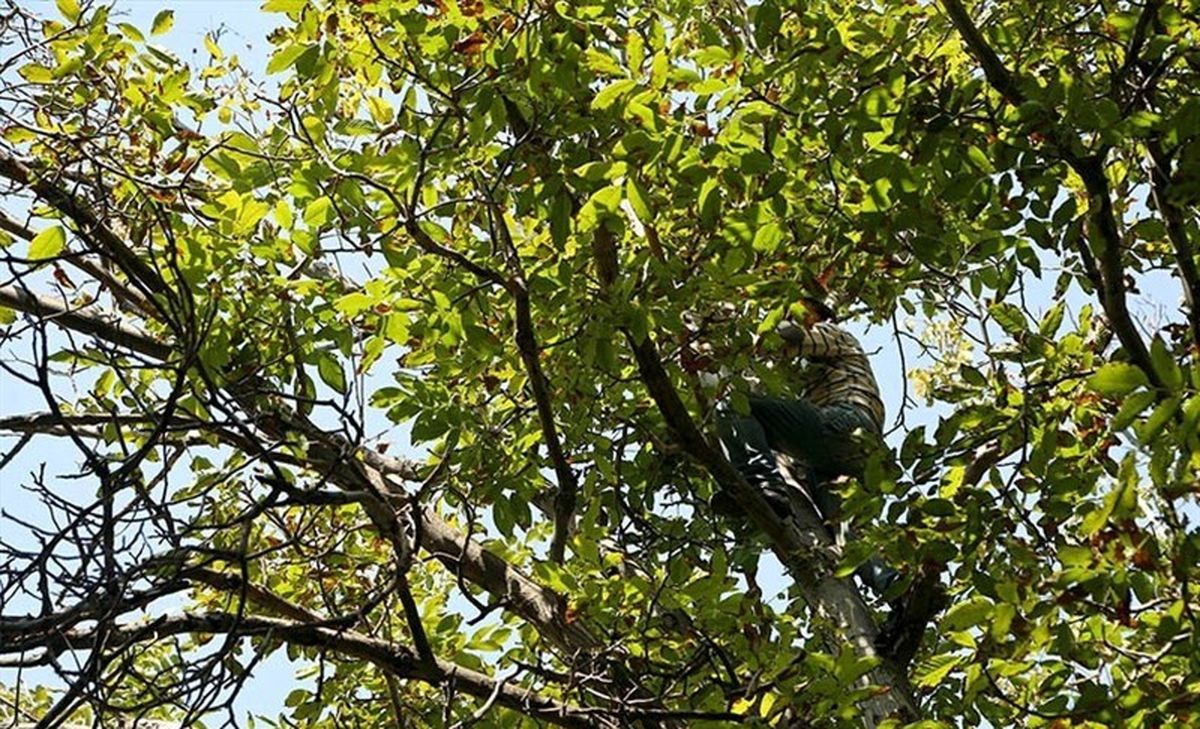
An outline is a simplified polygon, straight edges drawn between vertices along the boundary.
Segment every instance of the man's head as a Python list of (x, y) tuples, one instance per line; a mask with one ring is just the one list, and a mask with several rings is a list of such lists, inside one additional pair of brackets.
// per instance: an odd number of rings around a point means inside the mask
[(819, 297), (806, 295), (801, 297), (801, 302), (804, 306), (806, 310), (806, 317), (809, 321), (806, 323), (829, 322), (833, 323), (837, 321), (837, 313), (833, 306), (826, 300)]

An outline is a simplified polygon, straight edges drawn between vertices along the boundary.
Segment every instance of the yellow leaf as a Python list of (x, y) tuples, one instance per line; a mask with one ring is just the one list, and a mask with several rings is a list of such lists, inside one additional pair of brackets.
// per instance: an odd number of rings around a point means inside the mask
[(167, 32), (173, 27), (174, 21), (174, 10), (163, 10), (156, 15), (153, 21), (151, 31), (151, 35), (159, 35)]
[(61, 225), (55, 225), (43, 230), (34, 237), (30, 245), (28, 255), (29, 259), (46, 259), (55, 257), (64, 249), (66, 240), (65, 231)]
[(204, 43), (206, 48), (210, 54), (215, 60), (219, 61), (223, 59), (223, 53), (220, 49), (211, 35), (207, 33), (204, 37)]
[(77, 22), (81, 16), (81, 9), (77, 0), (57, 0), (57, 5), (58, 9), (62, 15), (72, 22)]
[(369, 97), (367, 100), (369, 110), (372, 117), (378, 125), (385, 126), (391, 123), (394, 117), (394, 113), (390, 104), (385, 100), (379, 97)]

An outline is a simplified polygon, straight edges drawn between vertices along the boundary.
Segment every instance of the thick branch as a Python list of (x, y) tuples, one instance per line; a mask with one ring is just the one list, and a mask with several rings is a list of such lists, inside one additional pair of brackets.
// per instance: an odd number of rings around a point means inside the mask
[(327, 622), (322, 616), (304, 607), (291, 602), (258, 585), (246, 582), (241, 575), (203, 567), (186, 568), (186, 578), (226, 592), (244, 592), (247, 598), (260, 607), (277, 616), (291, 620), (312, 625), (320, 625)]
[(1121, 68), (1115, 73), (1113, 80), (1114, 90), (1118, 90), (1132, 69), (1139, 65), (1141, 53), (1147, 38), (1147, 32), (1162, 6), (1162, 0), (1148, 0), (1141, 12), (1127, 48)]
[(0, 305), (35, 316), (46, 318), (65, 328), (94, 336), (111, 343), (162, 361), (170, 361), (173, 351), (169, 346), (154, 339), (150, 336), (119, 321), (105, 321), (98, 312), (85, 309), (71, 309), (59, 301), (12, 286), (2, 286), (0, 290)]
[[(535, 719), (566, 727), (614, 727), (612, 722), (597, 715), (596, 711), (569, 705), (536, 694), (532, 691), (494, 679), (487, 675), (442, 659), (436, 659), (432, 665), (421, 660), (410, 647), (384, 641), (351, 631), (318, 627), (297, 621), (215, 612), (164, 617), (145, 625), (120, 626), (104, 635), (106, 647), (126, 648), (135, 644), (183, 634), (234, 634), (241, 637), (266, 636), (299, 646), (320, 648), (369, 662), (381, 671), (402, 678), (417, 680), (437, 686), (453, 683), (456, 689), (477, 698), (487, 699), (496, 696), (496, 703)], [(90, 649), (101, 636), (96, 630), (69, 631), (50, 637), (47, 649), (56, 653)]]
[(1089, 193), (1088, 232), (1099, 244), (1099, 262), (1103, 285), (1100, 295), (1102, 304), (1116, 335), (1134, 363), (1144, 371), (1149, 381), (1156, 387), (1161, 387), (1162, 383), (1153, 367), (1148, 349), (1131, 316), (1127, 306), (1124, 266), (1122, 259), (1122, 238), (1113, 208), (1111, 194), (1102, 155), (1073, 160), (1072, 166), (1082, 178)]
[(1010, 72), (996, 53), (986, 41), (959, 0), (942, 0), (942, 4), (953, 25), (962, 37), (967, 46), (979, 62), (989, 83), (1011, 103), (1019, 104), (1026, 100), (1017, 86), (1015, 75)]

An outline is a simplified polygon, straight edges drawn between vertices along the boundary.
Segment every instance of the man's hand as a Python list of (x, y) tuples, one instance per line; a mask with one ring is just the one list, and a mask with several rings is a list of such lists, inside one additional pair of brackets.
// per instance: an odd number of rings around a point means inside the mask
[(717, 364), (712, 355), (711, 345), (701, 344), (694, 348), (691, 342), (685, 341), (679, 351), (680, 365), (684, 371), (692, 374), (715, 371)]

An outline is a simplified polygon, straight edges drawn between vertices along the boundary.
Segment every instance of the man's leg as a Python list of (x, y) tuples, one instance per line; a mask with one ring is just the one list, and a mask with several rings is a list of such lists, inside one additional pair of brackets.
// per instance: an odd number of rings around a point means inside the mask
[[(810, 464), (808, 483), (809, 497), (842, 544), (854, 540), (853, 532), (840, 520), (840, 497), (829, 488), (829, 482), (838, 475), (847, 475), (862, 479), (870, 444), (862, 437), (872, 431), (872, 425), (860, 412), (850, 407), (817, 407), (803, 400), (783, 400), (756, 396), (750, 398), (752, 418), (760, 424), (769, 446)], [(900, 577), (899, 572), (874, 555), (855, 571), (859, 580), (876, 594), (881, 595)]]
[[(787, 502), (789, 489), (779, 473), (775, 458), (775, 452), (785, 453), (807, 465), (810, 489), (820, 481), (811, 475), (837, 472), (836, 461), (829, 458), (831, 450), (839, 446), (830, 436), (834, 433), (825, 425), (822, 409), (802, 400), (755, 396), (749, 397), (751, 412), (746, 416), (736, 415), (726, 403), (718, 411), (718, 432), (731, 463), (774, 501)], [(825, 488), (817, 488), (806, 496), (814, 502), (821, 514), (829, 521), (836, 513), (836, 499)]]
[(757, 396), (750, 396), (750, 416), (760, 423), (770, 447), (807, 463), (818, 474), (824, 478), (845, 475), (861, 478), (866, 459), (867, 446), (854, 432), (860, 429), (868, 431), (873, 427), (855, 408), (846, 406), (820, 407), (802, 399), (785, 399)]
[[(761, 423), (752, 416), (738, 416), (724, 405), (718, 411), (718, 434), (726, 456), (735, 468), (769, 500), (778, 513), (785, 514), (787, 510), (786, 485), (777, 470), (774, 454)], [(744, 512), (728, 493), (720, 490), (714, 498), (713, 505), (718, 511), (733, 515)]]

